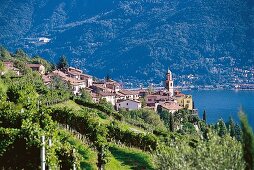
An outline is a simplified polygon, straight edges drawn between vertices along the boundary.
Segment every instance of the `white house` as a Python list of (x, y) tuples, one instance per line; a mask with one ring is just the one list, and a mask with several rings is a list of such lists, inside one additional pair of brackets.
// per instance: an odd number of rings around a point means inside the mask
[(76, 95), (80, 93), (80, 90), (86, 88), (85, 82), (83, 81), (73, 80), (69, 79), (69, 83), (70, 83), (72, 88), (72, 92)]
[(140, 109), (141, 107), (141, 103), (140, 101), (132, 100), (126, 99), (128, 100), (119, 100), (116, 104), (116, 108), (117, 110), (121, 109), (132, 110)]
[(114, 106), (116, 102), (115, 95), (114, 93), (106, 92), (99, 92), (98, 95), (101, 99), (105, 99), (106, 101), (110, 103)]

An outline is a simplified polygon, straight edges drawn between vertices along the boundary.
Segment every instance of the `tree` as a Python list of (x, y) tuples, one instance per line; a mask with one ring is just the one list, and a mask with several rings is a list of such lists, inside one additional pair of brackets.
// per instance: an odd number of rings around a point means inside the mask
[(105, 78), (105, 81), (108, 82), (112, 79), (111, 78), (109, 74), (107, 74)]
[(83, 101), (87, 102), (92, 103), (93, 101), (92, 97), (90, 93), (84, 89), (81, 89), (81, 96), (80, 96)]
[(223, 120), (221, 119), (217, 122), (216, 127), (216, 129), (219, 136), (222, 137), (226, 135), (227, 133), (227, 129), (225, 124)]
[(66, 56), (62, 55), (60, 58), (58, 63), (57, 66), (58, 69), (67, 69), (68, 67), (68, 62)]
[(235, 137), (236, 133), (235, 132), (235, 123), (232, 117), (230, 116), (228, 124), (228, 127), (229, 133), (231, 137)]
[(172, 113), (170, 115), (170, 131), (173, 132), (174, 132), (174, 128), (175, 124), (174, 121), (174, 117)]
[(155, 161), (157, 165), (156, 169), (162, 169), (160, 170), (170, 169), (174, 170), (175, 169), (244, 169), (245, 166), (242, 160), (242, 152), (241, 145), (238, 141), (234, 140), (229, 136), (227, 135), (223, 138), (218, 137), (218, 135), (209, 132), (209, 140), (190, 139), (185, 135), (174, 135), (174, 138), (167, 143), (167, 145), (162, 144), (157, 147)]
[(145, 98), (141, 98), (139, 99), (141, 103), (141, 107), (143, 108), (147, 105), (146, 102)]
[(45, 66), (46, 70), (46, 72), (49, 72), (53, 70), (54, 69), (54, 65), (48, 62), (48, 61), (37, 55), (32, 58), (32, 63), (37, 64), (43, 64), (41, 65)]
[(242, 139), (243, 137), (242, 143), (243, 153), (243, 157), (246, 163), (246, 169), (253, 169), (254, 167), (254, 139), (253, 132), (251, 128), (248, 123), (247, 117), (241, 110), (239, 114), (241, 125), (241, 126), (243, 134)]
[(189, 122), (187, 122), (183, 124), (182, 128), (182, 132), (185, 134), (195, 134), (196, 132), (196, 130), (193, 124)]
[(26, 62), (30, 60), (30, 58), (22, 49), (18, 49), (15, 54), (14, 56), (20, 60), (21, 61)]
[(237, 123), (235, 126), (235, 136), (236, 140), (241, 141), (242, 141), (242, 132), (241, 128)]
[(206, 124), (207, 119), (206, 115), (206, 111), (204, 109), (203, 116), (203, 120)]
[(1, 45), (0, 50), (0, 57), (4, 60), (11, 60), (12, 58), (11, 54), (8, 52), (10, 51), (8, 51), (3, 47)]
[(5, 100), (5, 99), (7, 88), (6, 86), (0, 78), (0, 102), (1, 100)]

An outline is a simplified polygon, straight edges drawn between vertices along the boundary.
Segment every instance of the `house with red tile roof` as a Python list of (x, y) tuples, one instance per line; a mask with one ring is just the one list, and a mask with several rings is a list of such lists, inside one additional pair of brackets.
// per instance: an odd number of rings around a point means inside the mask
[(45, 73), (45, 67), (41, 64), (27, 64), (27, 67), (31, 68), (33, 71), (37, 71), (38, 72), (42, 75), (46, 74)]
[(125, 98), (125, 99), (136, 100), (140, 99), (139, 98), (139, 92), (138, 91), (130, 90), (123, 89), (118, 92), (126, 97)]
[(171, 113), (173, 113), (181, 109), (183, 109), (183, 107), (179, 106), (180, 105), (173, 101), (167, 101), (165, 102), (159, 103), (157, 107), (157, 111), (159, 109), (161, 109), (161, 111), (165, 110)]
[(4, 62), (3, 62), (5, 69), (5, 70), (1, 72), (1, 75), (4, 75), (6, 72), (7, 71), (11, 70), (12, 71), (18, 76), (22, 75), (21, 74), (19, 69), (15, 67), (14, 68), (14, 63), (11, 61), (6, 61)]

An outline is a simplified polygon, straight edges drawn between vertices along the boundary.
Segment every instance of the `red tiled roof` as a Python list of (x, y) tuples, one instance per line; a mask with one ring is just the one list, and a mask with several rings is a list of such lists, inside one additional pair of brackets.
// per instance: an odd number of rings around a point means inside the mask
[(78, 80), (74, 78), (70, 77), (69, 77), (63, 72), (58, 70), (54, 70), (52, 73), (57, 76), (61, 77), (63, 79), (61, 80), (67, 81), (73, 85), (79, 85), (85, 82), (85, 80)]
[(140, 101), (136, 100), (132, 100), (128, 99), (124, 100), (125, 99), (121, 99), (116, 102), (119, 103), (125, 101), (130, 101), (138, 103), (142, 103)]
[(120, 86), (121, 84), (113, 80), (110, 80), (108, 81), (105, 82), (106, 86), (107, 84), (111, 84), (116, 86)]
[(162, 107), (168, 110), (178, 110), (184, 108), (180, 106), (176, 103), (174, 102), (164, 102), (166, 103), (162, 103), (161, 106)]
[(178, 94), (174, 96), (178, 97), (182, 97), (186, 95), (185, 94), (181, 93)]
[(79, 76), (82, 76), (88, 78), (92, 78), (92, 76), (87, 74), (84, 74), (84, 73)]
[(99, 92), (98, 94), (101, 96), (105, 97), (108, 96), (115, 96), (115, 94), (114, 93), (106, 92)]
[(33, 68), (39, 68), (39, 67), (44, 65), (41, 64), (27, 64), (28, 67)]
[(128, 90), (122, 90), (118, 92), (121, 93), (125, 95), (136, 95), (140, 94), (136, 91)]

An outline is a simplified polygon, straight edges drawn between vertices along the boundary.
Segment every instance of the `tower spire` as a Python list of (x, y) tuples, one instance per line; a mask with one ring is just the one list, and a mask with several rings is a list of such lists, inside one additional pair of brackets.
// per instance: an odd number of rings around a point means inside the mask
[(168, 91), (169, 91), (171, 96), (173, 96), (173, 90), (174, 92), (173, 88), (174, 88), (173, 84), (172, 73), (169, 68), (168, 66), (168, 72), (167, 70), (166, 77), (165, 86)]

